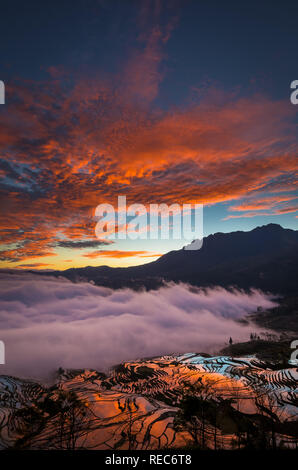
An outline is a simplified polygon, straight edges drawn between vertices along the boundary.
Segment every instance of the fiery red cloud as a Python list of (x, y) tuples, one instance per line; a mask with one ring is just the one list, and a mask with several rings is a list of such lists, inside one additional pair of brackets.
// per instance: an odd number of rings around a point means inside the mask
[[(138, 46), (120, 75), (111, 79), (74, 77), (72, 82), (64, 69), (51, 68), (51, 79), (45, 83), (16, 84), (7, 91), (11, 103), (8, 111), (0, 115), (0, 142), (3, 161), (1, 172), (3, 183), (2, 196), (5, 201), (0, 214), (1, 242), (4, 246), (1, 256), (2, 262), (16, 262), (52, 255), (57, 252), (57, 243), (63, 236), (70, 240), (95, 239), (93, 214), (96, 206), (103, 202), (115, 203), (117, 195), (126, 194), (129, 203), (194, 202), (211, 204), (248, 198), (248, 200), (232, 207), (232, 211), (247, 211), (243, 217), (274, 206), (276, 213), (286, 213), (286, 208), (276, 206), (295, 197), (283, 198), (282, 192), (291, 192), (297, 189), (297, 181), (293, 177), (297, 169), (297, 144), (292, 120), (295, 111), (293, 106), (261, 96), (242, 97), (236, 93), (226, 93), (211, 89), (200, 99), (193, 98), (188, 105), (162, 110), (153, 103), (163, 76), (161, 68), (164, 45), (168, 39), (175, 20), (171, 20), (165, 29), (156, 27), (140, 36)], [(83, 254), (92, 258), (98, 255), (114, 257), (148, 255), (141, 252), (100, 251)], [(267, 190), (275, 194), (272, 200), (264, 199)], [(258, 194), (259, 200), (250, 201), (250, 196)], [(298, 209), (288, 207), (287, 212)]]
[(99, 251), (95, 251), (88, 253), (83, 254), (84, 257), (92, 258), (103, 257), (119, 258), (134, 257), (138, 256), (145, 257), (158, 257), (162, 255), (163, 254), (157, 253), (151, 253), (147, 251), (133, 251), (111, 250), (97, 250)]

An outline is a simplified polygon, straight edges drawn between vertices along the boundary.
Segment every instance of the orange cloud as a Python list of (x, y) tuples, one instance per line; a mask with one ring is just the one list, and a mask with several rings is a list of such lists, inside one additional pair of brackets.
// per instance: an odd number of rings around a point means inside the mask
[[(45, 83), (29, 82), (7, 88), (11, 103), (6, 113), (0, 115), (1, 176), (2, 182), (0, 193), (3, 200), (0, 216), (1, 240), (2, 248), (1, 259), (3, 263), (18, 263), (24, 260), (55, 255), (57, 251), (57, 240), (95, 240), (94, 210), (98, 204), (106, 202), (116, 205), (117, 195), (127, 195), (127, 203), (194, 203), (215, 204), (221, 202), (247, 200), (229, 209), (234, 212), (247, 211), (244, 217), (252, 217), (261, 211), (274, 209), (279, 215), (287, 211), (277, 204), (292, 200), (294, 196), (265, 198), (264, 193), (291, 192), (297, 189), (297, 159), (298, 149), (293, 118), (296, 110), (287, 103), (257, 95), (245, 97), (212, 89), (197, 103), (194, 99), (190, 104), (163, 110), (154, 105), (162, 77), (163, 45), (168, 41), (175, 17), (164, 29), (157, 20), (153, 29), (145, 28), (131, 57), (123, 65), (122, 73), (108, 81), (100, 77), (74, 77), (72, 86), (68, 81), (67, 73), (52, 68), (52, 79)], [(145, 252), (124, 252), (114, 250), (114, 257), (147, 256)], [(99, 251), (83, 255), (88, 257), (113, 256)], [(139, 19), (141, 26), (147, 17), (145, 12)], [(239, 217), (232, 213), (228, 218)], [(261, 215), (273, 215), (270, 211)], [(257, 192), (259, 199), (253, 199)]]
[(21, 268), (42, 268), (51, 266), (55, 266), (54, 265), (45, 263), (32, 263), (30, 264), (21, 264), (16, 267)]
[(298, 206), (294, 206), (292, 207), (287, 207), (279, 209), (276, 212), (279, 214), (283, 214), (290, 213), (298, 211)]
[(146, 257), (158, 257), (162, 255), (158, 253), (151, 253), (147, 251), (133, 251), (111, 250), (99, 250), (93, 252), (87, 253), (83, 255), (84, 257), (93, 258), (101, 257), (120, 258), (133, 257), (137, 256)]
[(297, 196), (280, 196), (275, 196), (263, 198), (257, 200), (255, 199), (250, 202), (244, 202), (240, 204), (232, 206), (228, 209), (231, 211), (260, 211), (272, 208), (279, 204), (293, 200), (297, 199)]
[[(233, 215), (229, 215), (222, 220), (226, 220), (236, 218), (250, 218), (258, 216), (272, 216), (276, 215), (292, 213), (297, 211), (298, 210), (298, 206), (291, 206), (293, 207), (289, 207), (275, 208), (270, 212), (259, 212), (257, 211), (262, 211), (264, 210), (259, 207), (256, 208), (258, 209), (251, 211), (245, 212), (242, 214)], [(239, 209), (239, 211), (244, 210), (248, 210), (246, 209)], [(295, 199), (297, 198), (292, 198)]]

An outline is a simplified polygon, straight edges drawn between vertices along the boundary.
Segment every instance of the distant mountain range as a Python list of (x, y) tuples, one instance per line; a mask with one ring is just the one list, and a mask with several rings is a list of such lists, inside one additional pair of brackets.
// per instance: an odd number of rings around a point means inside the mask
[(297, 292), (298, 269), (298, 231), (283, 228), (276, 224), (269, 224), (247, 232), (239, 231), (228, 233), (217, 233), (204, 238), (203, 245), (200, 250), (183, 250), (171, 251), (153, 262), (139, 266), (123, 268), (112, 268), (107, 266), (74, 268), (63, 271), (56, 271), (46, 274), (55, 275), (61, 275), (73, 281), (88, 280), (93, 281), (98, 285), (102, 285), (114, 288), (129, 287), (136, 289), (144, 287), (148, 289), (160, 287), (165, 281), (186, 282), (196, 286), (212, 286), (217, 285), (225, 287), (234, 286), (245, 289), (254, 287), (275, 293), (288, 294), (293, 294)]

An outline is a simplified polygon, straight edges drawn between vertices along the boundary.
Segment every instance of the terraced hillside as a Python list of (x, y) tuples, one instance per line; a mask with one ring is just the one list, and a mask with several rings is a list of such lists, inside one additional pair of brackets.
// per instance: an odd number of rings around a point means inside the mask
[(0, 448), (47, 449), (151, 449), (192, 446), (209, 449), (255, 447), (298, 447), (297, 394), (298, 373), (296, 367), (278, 370), (271, 364), (252, 357), (232, 358), (227, 356), (209, 357), (191, 353), (180, 356), (167, 356), (123, 363), (113, 368), (108, 375), (95, 371), (81, 370), (60, 370), (55, 384), (47, 387), (37, 383), (0, 375)]

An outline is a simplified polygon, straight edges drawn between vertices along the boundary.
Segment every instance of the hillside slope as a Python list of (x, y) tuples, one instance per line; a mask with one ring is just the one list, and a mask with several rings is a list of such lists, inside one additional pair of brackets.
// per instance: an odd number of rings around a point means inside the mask
[(106, 266), (79, 268), (74, 268), (61, 272), (55, 272), (50, 275), (62, 275), (73, 281), (84, 280), (93, 281), (98, 284), (114, 288), (129, 287), (136, 289), (143, 287), (148, 289), (160, 286), (164, 281), (185, 282), (198, 286), (206, 286), (219, 285), (225, 287), (233, 285), (243, 289), (255, 287), (267, 291), (284, 294), (294, 294), (297, 290), (298, 268), (298, 231), (283, 228), (275, 223), (264, 226), (258, 227), (248, 232), (216, 233), (205, 238), (201, 249), (196, 251), (179, 250), (170, 252), (161, 257), (156, 261), (144, 265), (126, 268), (111, 268)]

